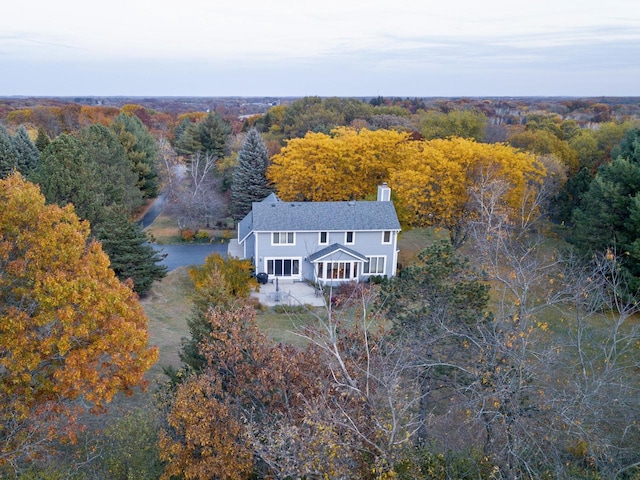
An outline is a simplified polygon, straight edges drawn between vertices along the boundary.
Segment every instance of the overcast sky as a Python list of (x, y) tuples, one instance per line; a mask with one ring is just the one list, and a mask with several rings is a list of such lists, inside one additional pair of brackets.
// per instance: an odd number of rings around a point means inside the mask
[(327, 0), (321, 1), (293, 0), (99, 0), (12, 0), (3, 3), (0, 15), (0, 95), (257, 96), (526, 96), (549, 95), (593, 96), (640, 96), (640, 0)]

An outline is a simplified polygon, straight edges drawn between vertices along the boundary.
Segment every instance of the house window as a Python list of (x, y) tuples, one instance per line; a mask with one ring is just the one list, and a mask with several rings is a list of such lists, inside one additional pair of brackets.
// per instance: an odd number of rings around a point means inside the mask
[(385, 244), (390, 244), (391, 242), (391, 231), (383, 231), (382, 234), (382, 243)]
[(349, 231), (345, 233), (345, 244), (354, 244), (355, 234), (353, 231)]
[(317, 268), (317, 278), (320, 280), (352, 280), (357, 278), (358, 274), (358, 266), (357, 262), (330, 262), (319, 262)]
[(286, 244), (290, 245), (295, 244), (295, 232), (272, 232), (272, 244), (275, 245), (286, 245)]
[(346, 279), (350, 279), (351, 266), (351, 262), (330, 262), (326, 265), (328, 266), (327, 271), (328, 277), (331, 279), (335, 279), (339, 280)]
[(267, 274), (278, 277), (283, 277), (300, 276), (300, 259), (267, 259)]
[(319, 245), (324, 245), (328, 244), (328, 232), (320, 232), (319, 235)]
[(385, 262), (386, 256), (372, 256), (367, 258), (368, 262), (364, 264), (363, 271), (364, 274), (373, 275), (379, 274), (381, 275), (385, 273)]

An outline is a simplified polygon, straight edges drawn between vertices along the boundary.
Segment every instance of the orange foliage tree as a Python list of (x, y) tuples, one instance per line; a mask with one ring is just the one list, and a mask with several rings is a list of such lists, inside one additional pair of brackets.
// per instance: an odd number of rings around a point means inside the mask
[(291, 347), (270, 342), (259, 330), (254, 320), (255, 309), (249, 307), (224, 311), (211, 309), (208, 316), (211, 326), (209, 338), (203, 341), (200, 348), (208, 364), (199, 376), (193, 376), (178, 386), (170, 406), (166, 428), (161, 436), (160, 445), (161, 458), (166, 461), (165, 479), (180, 475), (188, 479), (248, 479), (255, 466), (255, 446), (247, 431), (247, 424), (268, 425), (275, 415), (284, 417), (299, 408), (306, 395), (313, 395), (312, 377), (305, 372), (313, 369), (314, 359)]
[(147, 346), (147, 319), (130, 285), (121, 283), (109, 267), (109, 260), (99, 243), (89, 241), (89, 224), (79, 220), (71, 206), (45, 205), (45, 199), (36, 186), (26, 181), (17, 173), (0, 182), (0, 202), (3, 206), (0, 216), (0, 463), (28, 460), (51, 440), (61, 435), (73, 437), (73, 417), (84, 407), (98, 413), (118, 392), (131, 393), (133, 388), (143, 383), (143, 374), (157, 359), (157, 350)]
[(317, 317), (317, 325), (297, 330), (310, 343), (306, 349), (275, 343), (262, 334), (254, 321), (255, 309), (251, 307), (234, 308), (223, 311), (219, 306), (209, 310), (210, 334), (199, 345), (207, 364), (198, 375), (192, 375), (178, 385), (169, 403), (166, 425), (160, 441), (161, 458), (166, 461), (165, 478), (176, 476), (191, 479), (302, 478), (384, 478), (405, 446), (410, 445), (417, 426), (415, 380), (400, 378), (402, 350), (394, 341), (386, 341), (384, 332), (370, 333), (372, 319), (367, 313), (374, 296), (358, 291), (343, 300), (345, 318), (330, 314)]

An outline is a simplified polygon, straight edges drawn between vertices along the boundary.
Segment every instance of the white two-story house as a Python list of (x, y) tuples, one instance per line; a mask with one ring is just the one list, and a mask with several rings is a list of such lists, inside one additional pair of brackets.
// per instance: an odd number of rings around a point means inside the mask
[(314, 281), (323, 284), (335, 284), (351, 281), (362, 281), (373, 275), (393, 277), (396, 273), (398, 251), (397, 242), (400, 226), (394, 206), (390, 199), (390, 188), (385, 184), (378, 186), (378, 201), (308, 202), (282, 202), (273, 193), (261, 202), (253, 202), (251, 211), (240, 223), (238, 229), (238, 242), (244, 258), (251, 259), (257, 273), (266, 273), (272, 278)]

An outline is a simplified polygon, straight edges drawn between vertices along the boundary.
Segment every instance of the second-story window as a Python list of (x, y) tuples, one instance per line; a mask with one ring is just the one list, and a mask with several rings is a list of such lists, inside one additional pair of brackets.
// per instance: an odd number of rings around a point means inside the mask
[(391, 242), (391, 231), (383, 231), (382, 238), (382, 243), (385, 244), (390, 244)]
[(324, 245), (328, 244), (328, 232), (320, 232), (319, 235), (319, 243), (320, 245)]
[(345, 244), (354, 244), (355, 240), (355, 233), (352, 231), (347, 231), (345, 234)]
[(276, 245), (293, 244), (295, 243), (295, 236), (294, 232), (272, 232), (272, 244)]

